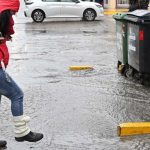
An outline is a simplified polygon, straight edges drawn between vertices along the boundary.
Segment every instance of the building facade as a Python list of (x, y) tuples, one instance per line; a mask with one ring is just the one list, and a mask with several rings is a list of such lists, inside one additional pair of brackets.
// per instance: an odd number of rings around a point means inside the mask
[(129, 4), (128, 6), (129, 0), (104, 0), (104, 7), (107, 8), (111, 9), (122, 8), (128, 8)]

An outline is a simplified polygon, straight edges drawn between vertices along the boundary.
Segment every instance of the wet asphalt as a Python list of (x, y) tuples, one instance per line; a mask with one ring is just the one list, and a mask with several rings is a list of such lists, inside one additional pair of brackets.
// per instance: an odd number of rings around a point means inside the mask
[[(8, 146), (7, 150), (95, 150), (150, 150), (150, 135), (119, 138), (117, 135), (117, 127), (121, 122), (140, 121), (150, 121), (150, 88), (139, 84), (120, 75), (117, 70), (116, 44), (115, 35), (115, 22), (111, 16), (106, 16), (99, 20), (92, 22), (85, 22), (73, 19), (48, 19), (40, 24), (33, 23), (31, 19), (24, 18), (22, 8), (16, 19), (15, 29), (16, 33), (13, 37), (13, 42), (8, 44), (11, 58), (10, 63), (7, 69), (8, 73), (13, 77), (23, 90), (25, 95), (24, 102), (24, 113), (28, 115), (32, 118), (29, 125), (32, 131), (40, 132), (44, 133), (44, 137), (42, 141), (35, 143), (30, 143), (26, 142), (20, 143), (15, 142), (13, 133), (12, 118), (10, 110), (10, 101), (3, 97), (0, 109), (1, 109), (0, 118), (0, 137), (7, 140)], [(75, 65), (88, 65), (93, 66), (94, 70), (80, 71), (70, 71), (68, 67)]]

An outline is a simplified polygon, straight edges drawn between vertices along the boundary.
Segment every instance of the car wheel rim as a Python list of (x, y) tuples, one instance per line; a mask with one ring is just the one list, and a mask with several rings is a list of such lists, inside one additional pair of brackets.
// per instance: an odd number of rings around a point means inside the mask
[(43, 13), (39, 12), (35, 12), (34, 15), (34, 19), (37, 21), (41, 21), (43, 18)]
[(90, 21), (91, 20), (93, 20), (95, 15), (93, 11), (86, 11), (85, 15), (86, 19)]

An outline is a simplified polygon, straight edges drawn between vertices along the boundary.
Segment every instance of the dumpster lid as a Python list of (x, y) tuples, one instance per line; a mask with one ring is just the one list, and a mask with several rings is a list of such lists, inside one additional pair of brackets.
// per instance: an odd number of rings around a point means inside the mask
[(139, 9), (131, 12), (128, 12), (127, 15), (131, 15), (139, 17), (148, 16), (150, 16), (150, 11), (148, 10)]
[(150, 11), (148, 10), (147, 10), (140, 9), (136, 10), (132, 12), (128, 12), (126, 16), (124, 18), (125, 20), (137, 23), (148, 24), (150, 24)]

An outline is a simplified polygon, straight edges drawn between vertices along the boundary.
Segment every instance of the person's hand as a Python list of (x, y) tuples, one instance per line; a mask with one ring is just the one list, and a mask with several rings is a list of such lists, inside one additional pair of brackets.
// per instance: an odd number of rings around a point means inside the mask
[(0, 40), (4, 40), (5, 38), (4, 37), (0, 37)]
[(8, 37), (7, 35), (7, 40), (10, 41), (12, 41), (12, 36), (10, 34)]
[(6, 39), (5, 38), (1, 36), (0, 38), (0, 42), (1, 44), (2, 40)]
[[(10, 35), (7, 35), (5, 38), (3, 36), (2, 39), (0, 39), (0, 40), (12, 41), (12, 37)], [(0, 38), (1, 38), (1, 37)]]

